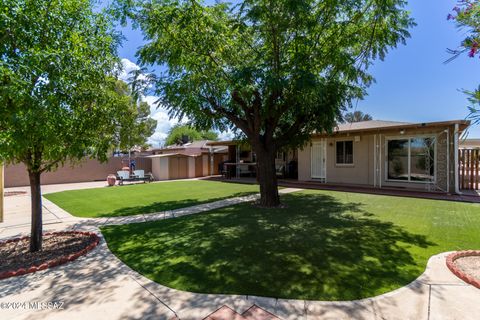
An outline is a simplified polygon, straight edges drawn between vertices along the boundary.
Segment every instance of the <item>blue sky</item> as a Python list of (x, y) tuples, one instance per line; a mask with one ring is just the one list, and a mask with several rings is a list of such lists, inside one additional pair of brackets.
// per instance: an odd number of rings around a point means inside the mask
[[(410, 0), (408, 7), (418, 26), (410, 30), (412, 36), (407, 41), (406, 46), (401, 45), (389, 53), (384, 61), (377, 61), (370, 71), (377, 81), (368, 90), (368, 96), (362, 101), (358, 102), (357, 109), (371, 114), (374, 119), (414, 122), (422, 122), (464, 119), (468, 114), (468, 103), (465, 95), (459, 90), (463, 89), (474, 90), (480, 83), (480, 59), (463, 56), (447, 64), (443, 63), (451, 56), (447, 53), (446, 48), (456, 48), (465, 35), (465, 31), (458, 30), (453, 22), (446, 20), (447, 15), (456, 4), (456, 0)], [(135, 52), (143, 43), (141, 32), (128, 27), (121, 29), (126, 39), (119, 53), (121, 57), (136, 63)], [(177, 120), (168, 118), (164, 110), (152, 110), (155, 118), (159, 121), (159, 127), (154, 137), (151, 141), (156, 144), (160, 143), (168, 130)], [(480, 138), (480, 126), (474, 126), (469, 131), (469, 137), (475, 137)], [(155, 99), (150, 97), (150, 102)]]

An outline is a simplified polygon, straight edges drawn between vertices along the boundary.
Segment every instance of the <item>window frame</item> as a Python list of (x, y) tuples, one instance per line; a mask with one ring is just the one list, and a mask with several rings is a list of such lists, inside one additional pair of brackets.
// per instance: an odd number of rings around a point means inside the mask
[[(354, 146), (355, 144), (353, 139), (344, 139), (340, 140), (335, 140), (335, 166), (342, 167), (353, 167), (354, 165), (355, 158), (354, 155), (355, 152), (354, 151), (355, 147)], [(344, 150), (343, 155), (343, 159), (345, 162), (346, 158), (346, 147), (345, 149), (346, 142), (351, 142), (352, 144), (352, 162), (350, 163), (346, 163), (344, 162), (339, 164), (337, 154), (338, 143), (343, 143)]]
[[(437, 144), (438, 146), (437, 136), (434, 134), (422, 134), (420, 135), (412, 135), (390, 136), (386, 136), (384, 148), (385, 152), (384, 163), (385, 161), (384, 177), (384, 181), (388, 182), (405, 183), (430, 184), (435, 184), (437, 181)], [(411, 180), (411, 140), (417, 138), (431, 138), (434, 142), (434, 169), (433, 180), (425, 181)], [(388, 176), (388, 172), (389, 168), (388, 163), (388, 142), (393, 140), (408, 140), (408, 180), (394, 179), (390, 179)]]

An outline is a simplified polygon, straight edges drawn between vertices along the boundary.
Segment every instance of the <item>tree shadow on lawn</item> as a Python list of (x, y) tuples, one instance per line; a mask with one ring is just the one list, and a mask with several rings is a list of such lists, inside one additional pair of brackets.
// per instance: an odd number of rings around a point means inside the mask
[(318, 194), (293, 194), (282, 197), (288, 209), (260, 209), (248, 204), (243, 204), (182, 218), (145, 223), (102, 228), (111, 250), (128, 265), (156, 282), (178, 289), (203, 293), (241, 294), (285, 298), (316, 300), (351, 300), (372, 296), (398, 288), (410, 282), (420, 275), (425, 265), (425, 261), (416, 261), (406, 248), (411, 247), (425, 248), (436, 245), (427, 240), (425, 236), (413, 234), (402, 228), (389, 222), (378, 220), (371, 214), (362, 210), (360, 203), (341, 203), (331, 196)]
[(213, 198), (202, 200), (192, 198), (190, 199), (175, 200), (169, 201), (160, 201), (138, 206), (124, 207), (108, 212), (100, 213), (95, 216), (97, 217), (111, 217), (130, 216), (140, 214), (146, 214), (155, 213), (189, 207), (207, 203), (213, 202), (230, 198), (248, 196), (258, 192), (238, 192), (226, 196)]

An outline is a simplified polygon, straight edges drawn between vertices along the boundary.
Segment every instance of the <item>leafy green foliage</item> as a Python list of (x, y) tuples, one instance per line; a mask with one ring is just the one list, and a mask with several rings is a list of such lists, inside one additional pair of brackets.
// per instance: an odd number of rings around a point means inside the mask
[(93, 0), (0, 0), (0, 115), (0, 161), (8, 163), (23, 162), (28, 170), (31, 188), (32, 220), (30, 243), (31, 253), (42, 249), (42, 220), (41, 173), (52, 170), (66, 161), (74, 162), (87, 157), (93, 157), (104, 161), (118, 134), (118, 128), (131, 123), (131, 117), (124, 117), (131, 104), (131, 98), (119, 91), (115, 74), (120, 68), (117, 52), (120, 37), (114, 30), (112, 22), (105, 14), (94, 11)]
[[(261, 0), (248, 0), (232, 5), (222, 2), (206, 5), (198, 1), (137, 1), (128, 13), (143, 31), (148, 43), (137, 52), (143, 64), (167, 64), (168, 72), (159, 77), (157, 89), (173, 116), (190, 116), (199, 126), (240, 129), (249, 140), (264, 141), (276, 146), (305, 144), (313, 130), (331, 130), (341, 109), (354, 99), (364, 95), (366, 86), (374, 79), (365, 71), (375, 58), (383, 58), (389, 49), (409, 37), (406, 28), (414, 24), (402, 8), (405, 4), (404, 0), (384, 1), (347, 0), (342, 1), (288, 0), (273, 1)], [(117, 6), (125, 10), (126, 2), (119, 0)]]
[(167, 65), (168, 71), (158, 77), (156, 89), (171, 116), (189, 117), (197, 127), (223, 130), (230, 128), (249, 142), (257, 156), (257, 176), (260, 184), (261, 206), (276, 207), (279, 203), (275, 170), (275, 155), (277, 150), (304, 146), (310, 139), (312, 132), (331, 131), (342, 112), (353, 100), (364, 97), (366, 87), (374, 81), (367, 69), (376, 58), (383, 59), (390, 48), (405, 41), (409, 34), (407, 30), (413, 23), (405, 9), (406, 0), (246, 0), (235, 3), (217, 2), (211, 6), (196, 0), (116, 0), (116, 13), (124, 20), (127, 16), (143, 31), (147, 44), (140, 48), (137, 54), (142, 64)]
[(209, 130), (198, 130), (193, 127), (189, 125), (184, 125), (178, 124), (171, 128), (167, 137), (165, 141), (165, 145), (182, 144), (186, 142), (190, 142), (200, 140), (214, 140), (214, 141), (218, 140), (218, 135), (216, 132)]
[(114, 71), (119, 68), (116, 50), (119, 40), (119, 35), (113, 31), (112, 24), (103, 14), (94, 12), (92, 1), (86, 0), (0, 0), (0, 114), (0, 158), (7, 162), (24, 162), (30, 172), (40, 172), (49, 171), (66, 160), (74, 160), (90, 156), (106, 160), (106, 152), (111, 148), (115, 133), (116, 125), (120, 118), (118, 113), (124, 106), (115, 91), (116, 81), (113, 77)]
[(129, 150), (135, 146), (139, 146), (143, 148), (147, 148), (147, 139), (154, 133), (157, 123), (158, 122), (150, 117), (150, 107), (148, 103), (144, 101), (141, 101), (141, 96), (138, 96), (136, 101), (134, 91), (125, 82), (118, 80), (116, 84), (115, 91), (118, 95), (120, 99), (124, 100), (125, 105), (117, 122), (117, 130), (118, 134), (116, 144), (121, 150)]

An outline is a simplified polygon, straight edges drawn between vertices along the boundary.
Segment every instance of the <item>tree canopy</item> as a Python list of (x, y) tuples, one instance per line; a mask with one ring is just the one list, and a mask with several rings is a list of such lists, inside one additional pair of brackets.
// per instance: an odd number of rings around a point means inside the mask
[(125, 95), (119, 94), (115, 73), (121, 67), (116, 53), (120, 38), (108, 17), (94, 9), (92, 0), (0, 0), (0, 115), (0, 160), (7, 163), (23, 162), (27, 168), (30, 179), (32, 202), (32, 235), (30, 245), (31, 252), (41, 249), (42, 233), (40, 175), (44, 172), (52, 170), (65, 161), (75, 161), (89, 156), (105, 160), (108, 152), (113, 146), (119, 125), (123, 122), (124, 111), (130, 107), (130, 99)]
[(350, 112), (346, 113), (343, 117), (344, 121), (345, 121), (349, 123), (365, 121), (371, 120), (373, 119), (372, 116), (366, 113), (364, 113), (361, 111), (353, 111), (355, 112)]
[(188, 116), (198, 127), (240, 130), (251, 145), (256, 154), (262, 206), (279, 205), (274, 160), (275, 152), (281, 148), (303, 146), (308, 142), (313, 131), (331, 131), (343, 109), (355, 99), (363, 97), (367, 86), (374, 80), (367, 70), (375, 59), (383, 59), (389, 49), (405, 41), (409, 34), (407, 29), (414, 24), (405, 8), (406, 0), (275, 0), (244, 0), (234, 4), (219, 2), (209, 5), (197, 0), (117, 0), (117, 12), (126, 13), (143, 32), (147, 43), (138, 50), (140, 63), (166, 65), (169, 69), (158, 77), (157, 92), (173, 116)]
[(189, 125), (177, 124), (171, 128), (165, 140), (165, 145), (167, 146), (177, 144), (183, 144), (189, 142), (200, 140), (218, 140), (218, 135), (216, 132), (209, 130), (199, 130)]
[(136, 97), (133, 93), (132, 86), (134, 87), (133, 83), (130, 88), (128, 84), (121, 80), (117, 80), (115, 91), (119, 97), (125, 99), (125, 107), (123, 109), (117, 122), (118, 133), (115, 145), (121, 150), (129, 150), (133, 147), (137, 146), (143, 148), (147, 148), (147, 140), (154, 133), (157, 123), (158, 122), (150, 117), (150, 107), (148, 103), (141, 100), (141, 96)]

